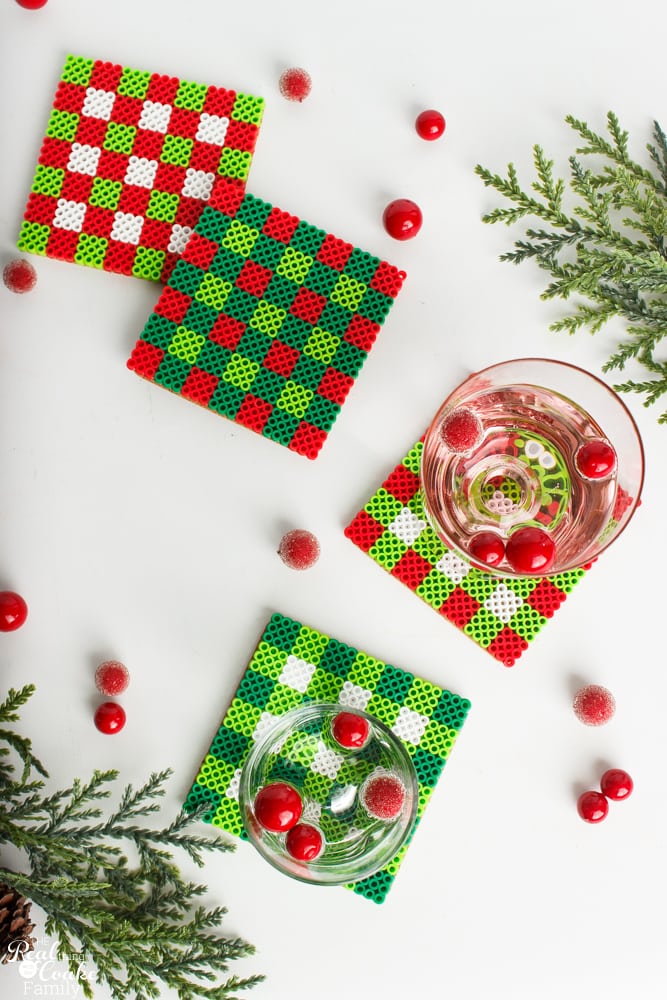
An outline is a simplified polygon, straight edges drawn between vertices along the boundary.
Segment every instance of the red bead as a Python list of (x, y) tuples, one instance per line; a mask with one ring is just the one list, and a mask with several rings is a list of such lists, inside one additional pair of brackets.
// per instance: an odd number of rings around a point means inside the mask
[(505, 554), (505, 548), (503, 540), (495, 533), (490, 531), (484, 531), (473, 536), (468, 547), (469, 554), (473, 560), (488, 566), (495, 566), (501, 563)]
[(126, 721), (126, 714), (122, 706), (114, 702), (105, 702), (98, 707), (94, 716), (94, 722), (97, 729), (104, 734), (114, 734), (123, 729)]
[(422, 112), (418, 115), (415, 124), (416, 131), (421, 138), (428, 141), (432, 141), (439, 138), (444, 134), (446, 123), (444, 118), (441, 113), (433, 109), (429, 109)]
[(11, 291), (18, 294), (23, 294), (32, 290), (36, 284), (37, 276), (35, 269), (29, 261), (22, 259), (15, 259), (7, 264), (3, 270), (3, 280), (6, 287)]
[(402, 810), (405, 798), (405, 789), (399, 778), (391, 774), (382, 774), (371, 776), (364, 785), (361, 792), (361, 801), (368, 813), (378, 819), (385, 820), (394, 819)]
[(397, 199), (388, 204), (383, 213), (383, 224), (388, 234), (395, 239), (403, 241), (415, 237), (421, 228), (423, 219), (421, 210), (416, 203), (408, 199)]
[(587, 685), (576, 693), (573, 704), (574, 713), (580, 721), (586, 725), (597, 726), (607, 723), (615, 713), (615, 699), (609, 690), (599, 685)]
[(445, 445), (452, 451), (458, 454), (466, 453), (478, 445), (482, 439), (483, 431), (480, 419), (472, 410), (465, 408), (459, 408), (452, 411), (445, 416), (440, 428), (440, 434)]
[(510, 536), (506, 546), (506, 558), (510, 565), (516, 572), (528, 574), (537, 572), (542, 573), (548, 572), (554, 562), (556, 554), (554, 542), (547, 532), (539, 528), (527, 526), (517, 530)]
[(287, 834), (285, 841), (285, 847), (289, 855), (297, 860), (308, 862), (315, 860), (322, 852), (324, 843), (322, 834), (317, 828), (309, 824), (296, 824)]
[(288, 100), (301, 102), (310, 94), (312, 83), (311, 78), (308, 72), (301, 68), (291, 68), (284, 71), (279, 78), (279, 87), (281, 95)]
[(348, 749), (360, 749), (367, 743), (370, 733), (370, 726), (367, 719), (353, 712), (339, 712), (332, 721), (332, 734), (339, 745)]
[(98, 690), (105, 696), (112, 697), (119, 695), (125, 691), (129, 683), (129, 673), (126, 667), (121, 663), (117, 661), (105, 661), (98, 666), (95, 675), (95, 683)]
[(577, 804), (577, 809), (581, 818), (587, 822), (592, 823), (598, 823), (605, 819), (608, 813), (608, 801), (602, 793), (595, 791), (586, 791), (580, 795)]
[(272, 832), (281, 833), (290, 830), (299, 821), (303, 808), (301, 798), (297, 790), (291, 785), (281, 782), (274, 782), (263, 787), (255, 797), (254, 810), (257, 821), (266, 829)]
[(23, 625), (26, 620), (28, 612), (28, 608), (26, 602), (19, 594), (10, 591), (0, 592), (0, 631), (7, 632), (14, 631)]
[(575, 454), (575, 465), (582, 476), (589, 479), (602, 479), (609, 475), (613, 470), (616, 464), (616, 454), (612, 446), (607, 441), (599, 439), (588, 442), (580, 447)]
[(319, 559), (320, 549), (319, 543), (315, 535), (308, 531), (300, 529), (295, 529), (285, 534), (280, 542), (278, 553), (285, 564), (292, 569), (303, 570), (310, 568)]
[(619, 801), (625, 799), (632, 793), (634, 786), (633, 780), (627, 772), (621, 769), (610, 769), (603, 773), (601, 780), (601, 790), (603, 795), (607, 798), (615, 801)]
[(47, 2), (47, 0), (17, 0), (17, 3), (22, 7), (29, 10), (38, 9), (44, 6)]

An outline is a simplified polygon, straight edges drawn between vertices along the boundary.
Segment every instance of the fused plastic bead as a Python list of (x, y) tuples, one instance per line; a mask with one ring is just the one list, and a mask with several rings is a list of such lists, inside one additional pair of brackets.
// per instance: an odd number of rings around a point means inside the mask
[(615, 712), (615, 699), (608, 689), (600, 685), (587, 685), (576, 693), (573, 704), (574, 713), (580, 721), (586, 725), (597, 726), (607, 723), (613, 716)]
[(94, 716), (94, 722), (97, 729), (101, 732), (108, 735), (112, 735), (121, 731), (125, 725), (126, 721), (126, 714), (122, 706), (114, 702), (105, 702), (96, 709)]
[(297, 790), (292, 786), (283, 782), (274, 782), (263, 787), (256, 795), (253, 806), (256, 819), (266, 830), (279, 833), (286, 832), (296, 825), (303, 811), (303, 803)]
[(28, 608), (26, 602), (18, 593), (10, 591), (2, 591), (0, 594), (0, 631), (7, 632), (16, 630), (24, 624), (26, 620), (28, 612)]
[(441, 137), (444, 133), (446, 124), (444, 118), (441, 113), (433, 109), (429, 109), (422, 112), (418, 115), (415, 124), (416, 131), (421, 138), (428, 141), (432, 141)]
[(605, 797), (614, 801), (620, 801), (628, 797), (632, 793), (634, 786), (633, 780), (626, 770), (619, 769), (609, 769), (603, 773), (600, 784), (602, 793)]
[(114, 697), (124, 692), (129, 684), (129, 672), (125, 666), (118, 661), (105, 661), (97, 667), (95, 674), (95, 684), (100, 693), (108, 697)]
[(422, 211), (416, 203), (408, 199), (396, 199), (387, 205), (383, 214), (383, 221), (384, 227), (388, 234), (395, 239), (402, 241), (416, 237), (421, 228), (423, 220)]
[(583, 793), (578, 797), (577, 808), (578, 812), (581, 818), (587, 822), (593, 824), (598, 823), (605, 819), (608, 813), (608, 803), (606, 797), (600, 792), (590, 790)]
[(18, 259), (10, 262), (3, 268), (3, 280), (6, 287), (11, 291), (18, 294), (23, 294), (32, 290), (35, 286), (37, 279), (37, 274), (33, 266), (28, 260)]
[(286, 835), (285, 846), (287, 853), (296, 860), (310, 862), (317, 859), (323, 851), (324, 841), (322, 834), (316, 827), (310, 824), (300, 823), (291, 828)]
[(367, 719), (353, 712), (339, 712), (332, 721), (332, 734), (337, 743), (341, 746), (348, 749), (361, 749), (368, 741), (370, 734), (370, 726)]
[(279, 78), (279, 87), (281, 95), (288, 100), (302, 102), (310, 93), (312, 85), (312, 81), (309, 73), (305, 70), (301, 68), (291, 68), (284, 71)]

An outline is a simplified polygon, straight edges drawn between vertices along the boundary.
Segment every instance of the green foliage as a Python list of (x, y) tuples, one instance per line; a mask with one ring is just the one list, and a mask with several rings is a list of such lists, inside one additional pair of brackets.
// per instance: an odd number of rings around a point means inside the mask
[[(583, 141), (575, 153), (592, 158), (587, 166), (574, 155), (569, 158), (569, 188), (576, 200), (571, 213), (564, 205), (567, 182), (554, 176), (554, 164), (537, 144), (532, 153), (537, 176), (530, 194), (522, 189), (512, 162), (505, 178), (477, 164), (476, 171), (486, 186), (492, 187), (511, 203), (509, 207), (496, 208), (482, 217), (484, 222), (512, 225), (532, 216), (542, 225), (525, 229), (525, 239), (516, 240), (513, 250), (500, 258), (518, 264), (530, 258), (553, 276), (542, 297), (567, 299), (575, 292), (586, 300), (575, 305), (572, 312), (552, 324), (552, 329), (573, 333), (585, 326), (594, 334), (615, 315), (627, 322), (627, 336), (603, 367), (604, 371), (622, 370), (631, 359), (647, 370), (651, 377), (642, 381), (629, 380), (614, 386), (617, 391), (643, 393), (645, 407), (654, 403), (667, 391), (667, 362), (659, 360), (655, 350), (667, 334), (667, 139), (659, 124), (654, 121), (653, 142), (646, 145), (652, 166), (651, 170), (632, 160), (628, 148), (628, 133), (621, 129), (617, 117), (610, 111), (606, 119), (610, 140), (592, 131), (587, 124), (569, 115), (565, 120)], [(659, 423), (667, 423), (667, 411), (659, 415)]]
[[(173, 989), (182, 1000), (229, 1000), (235, 991), (250, 988), (263, 977), (231, 978), (216, 984), (231, 960), (251, 954), (254, 949), (243, 940), (224, 938), (215, 933), (226, 911), (220, 907), (209, 909), (195, 902), (207, 891), (206, 887), (183, 880), (171, 850), (182, 850), (201, 868), (205, 852), (232, 850), (226, 842), (195, 835), (189, 828), (199, 814), (180, 813), (166, 828), (148, 828), (137, 822), (158, 812), (169, 771), (153, 774), (141, 788), (125, 787), (117, 806), (104, 815), (100, 803), (109, 797), (119, 774), (115, 771), (95, 772), (87, 782), (75, 780), (71, 787), (46, 795), (43, 778), (30, 779), (33, 772), (48, 778), (47, 772), (32, 751), (31, 740), (3, 726), (18, 721), (18, 710), (35, 691), (31, 684), (19, 691), (12, 689), (0, 707), (0, 832), (0, 844), (11, 844), (25, 856), (27, 871), (14, 871), (0, 865), (0, 881), (12, 886), (47, 912), (46, 931), (57, 938), (58, 954), (81, 983), (85, 996), (93, 997), (90, 980), (80, 977), (80, 970), (95, 966), (95, 982), (108, 984), (115, 1000), (142, 999), (160, 997), (160, 982)], [(120, 844), (131, 844), (138, 862), (132, 867)], [(13, 761), (21, 762), (20, 777)]]

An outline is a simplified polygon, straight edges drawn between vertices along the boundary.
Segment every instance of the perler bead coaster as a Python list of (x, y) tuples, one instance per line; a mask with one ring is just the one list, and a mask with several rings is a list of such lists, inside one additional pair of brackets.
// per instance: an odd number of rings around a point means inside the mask
[(402, 271), (247, 193), (227, 179), (220, 178), (176, 267), (128, 361), (128, 367), (141, 376), (312, 459), (317, 456), (406, 276)]
[[(184, 804), (190, 810), (211, 804), (203, 818), (215, 826), (247, 840), (238, 803), (238, 793), (241, 768), (254, 740), (278, 717), (301, 703), (320, 701), (361, 709), (383, 721), (403, 741), (413, 761), (419, 784), (417, 823), (423, 814), (469, 710), (470, 702), (406, 671), (376, 659), (348, 645), (280, 614), (272, 615)], [(347, 887), (370, 900), (381, 903), (386, 897), (408, 845), (406, 843), (387, 866), (375, 874)], [(332, 762), (327, 759), (327, 768), (311, 767), (318, 800), (325, 801), (337, 778)]]
[(552, 616), (584, 574), (585, 569), (578, 569), (543, 578), (500, 578), (475, 567), (445, 546), (430, 526), (424, 510), (419, 479), (422, 444), (420, 439), (346, 528), (345, 534), (377, 563), (504, 665), (511, 667), (527, 648), (529, 643)]
[(75, 56), (68, 56), (56, 94), (18, 241), (20, 250), (146, 279), (166, 281), (200, 215), (217, 175), (232, 179), (242, 190), (247, 177), (263, 111), (263, 100), (241, 93)]

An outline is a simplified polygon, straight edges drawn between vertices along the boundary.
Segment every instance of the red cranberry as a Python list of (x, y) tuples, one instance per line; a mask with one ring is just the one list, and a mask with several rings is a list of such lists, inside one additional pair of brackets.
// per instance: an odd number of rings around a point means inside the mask
[(386, 820), (391, 820), (398, 816), (403, 807), (405, 799), (405, 788), (399, 778), (392, 774), (378, 774), (370, 777), (364, 785), (361, 792), (361, 800), (368, 813), (377, 819)]
[(510, 565), (516, 572), (527, 574), (548, 572), (555, 560), (556, 552), (554, 542), (548, 533), (541, 528), (526, 526), (517, 530), (509, 537), (506, 547), (506, 558)]
[(117, 661), (105, 661), (99, 665), (95, 673), (95, 684), (100, 693), (109, 697), (114, 697), (124, 692), (129, 684), (129, 673), (126, 667), (121, 663)]
[(26, 602), (19, 594), (9, 591), (0, 592), (0, 631), (5, 632), (14, 631), (23, 625), (27, 618), (28, 610)]
[(320, 553), (320, 546), (316, 536), (307, 530), (295, 529), (286, 533), (281, 540), (278, 553), (285, 564), (292, 569), (303, 570), (310, 568), (318, 560)]
[(254, 803), (254, 810), (256, 818), (260, 825), (269, 831), (279, 833), (286, 832), (296, 825), (301, 816), (303, 807), (301, 798), (297, 790), (292, 786), (283, 782), (273, 782), (265, 786), (257, 793)]
[(288, 100), (301, 102), (310, 94), (312, 83), (310, 75), (304, 68), (295, 67), (286, 70), (282, 73), (279, 79), (279, 88), (281, 95)]
[(370, 735), (370, 725), (366, 718), (353, 712), (339, 712), (332, 721), (332, 733), (334, 738), (339, 745), (348, 749), (360, 749), (366, 744)]
[(37, 274), (32, 264), (28, 261), (24, 259), (15, 259), (7, 264), (3, 270), (3, 280), (6, 287), (11, 291), (18, 294), (22, 294), (31, 291), (35, 286), (37, 279)]
[(505, 548), (503, 540), (494, 532), (488, 531), (484, 531), (473, 536), (469, 544), (468, 549), (470, 555), (473, 560), (488, 566), (498, 566), (502, 561), (505, 554)]
[(322, 852), (324, 844), (321, 832), (315, 827), (309, 824), (297, 824), (288, 831), (285, 841), (285, 847), (289, 855), (297, 860), (308, 862), (315, 860)]
[(609, 690), (599, 685), (587, 685), (579, 690), (575, 696), (573, 706), (575, 714), (580, 721), (587, 725), (597, 726), (607, 723), (615, 713), (615, 699)]
[(94, 716), (94, 721), (95, 725), (99, 731), (105, 734), (114, 734), (122, 730), (126, 721), (126, 714), (121, 705), (113, 702), (105, 702), (98, 707)]
[(622, 800), (626, 798), (632, 793), (634, 786), (633, 780), (629, 774), (624, 770), (620, 769), (610, 769), (603, 773), (601, 780), (601, 791), (606, 798), (616, 801)]
[(385, 230), (392, 238), (402, 241), (412, 238), (417, 235), (422, 225), (423, 218), (421, 210), (416, 203), (408, 199), (397, 199), (388, 204), (383, 213), (383, 222)]
[(440, 435), (445, 445), (454, 453), (463, 454), (475, 448), (481, 441), (483, 434), (482, 424), (476, 413), (469, 409), (462, 407), (451, 411), (445, 416), (440, 427)]
[(597, 439), (588, 442), (580, 447), (575, 454), (575, 465), (582, 476), (589, 479), (601, 479), (607, 477), (612, 471), (616, 464), (616, 453), (607, 440)]
[(416, 131), (421, 138), (428, 141), (436, 140), (444, 134), (446, 123), (444, 118), (441, 113), (436, 110), (430, 109), (422, 112), (418, 115), (415, 124)]
[(608, 813), (608, 803), (606, 798), (601, 792), (593, 791), (586, 791), (580, 795), (577, 804), (578, 813), (583, 820), (590, 823), (598, 823), (605, 819)]

